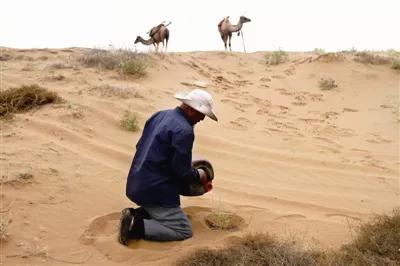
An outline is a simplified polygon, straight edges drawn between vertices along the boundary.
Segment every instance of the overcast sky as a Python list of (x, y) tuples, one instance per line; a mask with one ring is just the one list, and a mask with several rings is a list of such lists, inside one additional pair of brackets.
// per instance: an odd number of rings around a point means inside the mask
[[(245, 47), (248, 52), (264, 50), (308, 51), (320, 48), (329, 51), (349, 50), (353, 47), (358, 50), (380, 50), (393, 49), (400, 50), (400, 0), (263, 0), (258, 1), (244, 0), (201, 0), (194, 1), (184, 0), (149, 0), (145, 1), (123, 0), (1, 0), (0, 31), (0, 46), (19, 48), (51, 48), (72, 47), (107, 48), (110, 44), (117, 48), (133, 48), (149, 50), (141, 44), (133, 45), (137, 34), (146, 37), (147, 30), (163, 21), (171, 21), (169, 51), (220, 50), (224, 49), (217, 28), (218, 22), (225, 16), (230, 16), (231, 23), (236, 24), (241, 14), (253, 20), (243, 26)], [(242, 38), (234, 35), (232, 42), (232, 50), (243, 51)]]

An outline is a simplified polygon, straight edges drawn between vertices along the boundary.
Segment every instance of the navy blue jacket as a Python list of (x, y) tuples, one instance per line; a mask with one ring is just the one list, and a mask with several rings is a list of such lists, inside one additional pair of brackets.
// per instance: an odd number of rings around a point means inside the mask
[(175, 207), (180, 206), (180, 197), (179, 195), (180, 187), (199, 179), (199, 175), (196, 169), (192, 168), (191, 164), (192, 160), (192, 148), (194, 140), (194, 133), (192, 124), (181, 109), (177, 107), (178, 108), (156, 112), (146, 123), (141, 137), (136, 146), (136, 152), (127, 178), (126, 193), (127, 197), (138, 205), (145, 206)]

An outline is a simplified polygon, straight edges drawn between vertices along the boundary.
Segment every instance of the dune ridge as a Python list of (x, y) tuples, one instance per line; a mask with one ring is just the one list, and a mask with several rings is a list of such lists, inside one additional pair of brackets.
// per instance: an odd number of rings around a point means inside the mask
[[(268, 232), (283, 239), (296, 236), (324, 247), (337, 247), (351, 239), (353, 226), (368, 219), (375, 214), (389, 212), (400, 203), (399, 172), (399, 95), (400, 73), (386, 65), (369, 65), (354, 61), (354, 54), (321, 56), (313, 53), (288, 53), (288, 61), (273, 66), (265, 63), (264, 52), (248, 53), (207, 52), (148, 54), (147, 76), (137, 79), (122, 75), (116, 71), (84, 67), (78, 59), (89, 49), (80, 48), (23, 50), (0, 48), (11, 57), (1, 63), (1, 90), (28, 84), (37, 84), (58, 93), (65, 101), (16, 115), (11, 121), (1, 120), (1, 215), (11, 221), (7, 227), (8, 240), (1, 243), (1, 262), (14, 265), (29, 264), (57, 265), (72, 264), (95, 265), (169, 265), (185, 254), (200, 247), (222, 247), (233, 238), (252, 232)], [(178, 90), (189, 89), (194, 86), (205, 88), (214, 95), (219, 121), (206, 120), (195, 127), (196, 138), (193, 152), (211, 161), (215, 169), (214, 191), (198, 198), (182, 198), (182, 205), (193, 223), (194, 237), (182, 242), (160, 243), (144, 241), (132, 242), (127, 249), (116, 241), (119, 211), (131, 204), (125, 196), (125, 180), (143, 124), (153, 112), (179, 105), (172, 95)], [(218, 210), (233, 213), (243, 220), (235, 231), (216, 230), (206, 225), (205, 218)], [(118, 124), (126, 109), (136, 113), (140, 130), (136, 132), (123, 131)], [(330, 90), (321, 90), (318, 85), (320, 78), (333, 78), (338, 86)]]

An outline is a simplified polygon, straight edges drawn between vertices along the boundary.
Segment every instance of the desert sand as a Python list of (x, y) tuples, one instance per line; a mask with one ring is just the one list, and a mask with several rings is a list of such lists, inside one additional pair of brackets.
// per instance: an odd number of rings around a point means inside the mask
[[(375, 215), (389, 212), (400, 203), (399, 172), (399, 95), (400, 73), (386, 65), (371, 65), (354, 62), (351, 54), (319, 56), (312, 53), (290, 53), (287, 62), (274, 66), (265, 65), (263, 52), (247, 53), (204, 52), (151, 54), (147, 76), (139, 79), (123, 76), (115, 71), (84, 67), (76, 59), (88, 50), (82, 48), (21, 50), (1, 48), (13, 58), (1, 62), (0, 81), (2, 90), (27, 84), (36, 84), (58, 93), (66, 102), (59, 104), (52, 104), (24, 113), (17, 114), (12, 121), (1, 121), (1, 217), (8, 221), (7, 240), (1, 241), (1, 262), (5, 265), (168, 265), (197, 248), (223, 246), (233, 238), (250, 233), (267, 232), (282, 240), (291, 239), (304, 245), (324, 248), (336, 248), (349, 241), (354, 234), (354, 227)], [(116, 240), (119, 212), (125, 207), (134, 206), (125, 196), (126, 177), (145, 121), (154, 111), (176, 107), (179, 103), (172, 95), (179, 90), (187, 90), (196, 85), (205, 88), (214, 96), (219, 122), (206, 119), (195, 127), (196, 138), (193, 153), (211, 160), (215, 171), (214, 190), (201, 197), (182, 197), (182, 206), (189, 215), (193, 225), (194, 237), (185, 241), (165, 243), (133, 240), (128, 247), (120, 245)], [(211, 212), (231, 212), (239, 217), (238, 229), (234, 231), (212, 230), (203, 220)], [(136, 132), (123, 131), (118, 124), (126, 109), (137, 113), (140, 130)], [(333, 78), (338, 86), (330, 90), (321, 90), (318, 85), (320, 78)]]

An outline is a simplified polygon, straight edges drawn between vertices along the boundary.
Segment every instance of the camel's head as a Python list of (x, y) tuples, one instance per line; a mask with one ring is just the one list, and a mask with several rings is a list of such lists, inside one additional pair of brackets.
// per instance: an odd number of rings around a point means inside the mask
[(136, 44), (136, 43), (140, 42), (141, 37), (139, 36), (138, 35), (134, 43)]
[(242, 23), (251, 22), (251, 19), (248, 18), (244, 16), (241, 16), (240, 19), (241, 24)]

